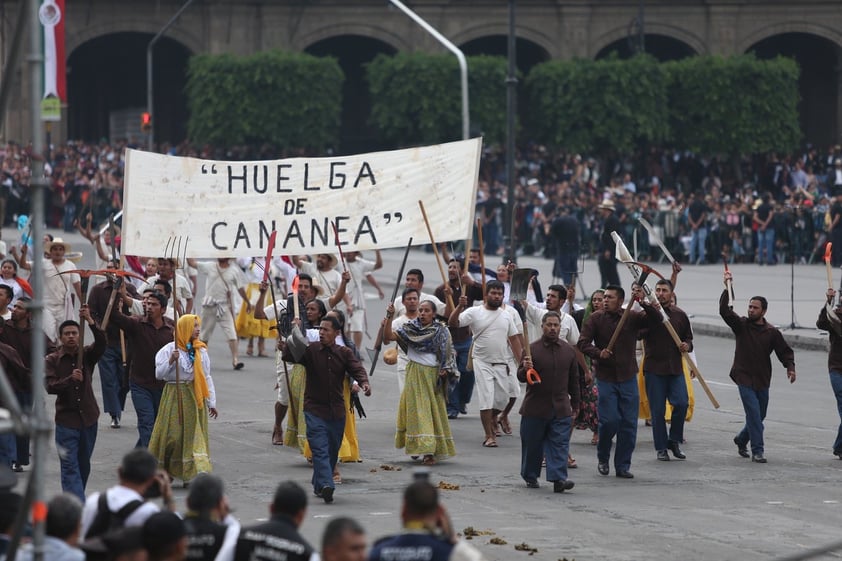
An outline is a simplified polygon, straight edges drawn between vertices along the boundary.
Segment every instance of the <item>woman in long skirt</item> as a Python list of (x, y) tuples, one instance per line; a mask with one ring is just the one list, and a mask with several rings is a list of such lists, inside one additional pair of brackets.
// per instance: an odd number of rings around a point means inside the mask
[(445, 395), (448, 377), (458, 372), (450, 332), (445, 325), (435, 320), (436, 307), (431, 301), (425, 300), (419, 306), (417, 318), (409, 321), (396, 331), (392, 331), (391, 318), (394, 314), (394, 307), (391, 303), (387, 310), (387, 318), (384, 324), (384, 341), (395, 340), (406, 353), (409, 360), (406, 371), (406, 379), (399, 403), (395, 441), (396, 448), (405, 448), (406, 453), (413, 456), (423, 456), (424, 465), (434, 465), (438, 459), (455, 455), (455, 446), (447, 416)]
[(206, 344), (199, 339), (200, 317), (187, 313), (179, 318), (176, 328), (176, 342), (165, 345), (156, 353), (156, 378), (166, 381), (148, 449), (158, 460), (159, 466), (172, 476), (182, 480), (185, 486), (199, 473), (211, 471), (208, 431), (208, 416), (215, 419), (218, 415), (214, 385), (210, 374), (211, 366)]
[[(598, 441), (598, 415), (597, 410), (598, 394), (594, 374), (594, 368), (589, 358), (585, 358), (591, 370), (588, 377), (580, 370), (579, 382), (580, 394), (580, 408), (574, 423), (576, 429), (588, 430), (592, 432), (591, 444), (597, 445)], [(592, 294), (582, 321), (583, 325), (592, 312), (602, 309), (603, 289), (598, 289)]]

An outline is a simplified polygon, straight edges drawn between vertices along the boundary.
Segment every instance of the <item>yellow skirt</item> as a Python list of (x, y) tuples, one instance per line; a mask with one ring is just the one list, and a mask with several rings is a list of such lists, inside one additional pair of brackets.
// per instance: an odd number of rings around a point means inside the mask
[[(648, 398), (646, 391), (644, 375), (644, 360), (641, 358), (637, 377), (640, 399), (639, 418), (649, 420), (651, 416)], [(685, 419), (688, 423), (692, 419), (695, 405), (694, 390), (689, 368), (685, 359), (682, 359), (682, 368), (687, 389), (688, 399), (688, 407)], [(672, 405), (667, 401), (665, 413), (665, 420), (670, 421), (672, 413)]]
[[(275, 322), (268, 320), (259, 320), (254, 317), (254, 310), (250, 313), (247, 312), (246, 303), (244, 300), (235, 321), (235, 326), (238, 336), (242, 338), (260, 337), (261, 338), (273, 338), (277, 335), (270, 330)], [(254, 283), (250, 283), (246, 289), (247, 300), (254, 306), (259, 296), (259, 284)], [(267, 297), (266, 306), (272, 305), (271, 297)]]

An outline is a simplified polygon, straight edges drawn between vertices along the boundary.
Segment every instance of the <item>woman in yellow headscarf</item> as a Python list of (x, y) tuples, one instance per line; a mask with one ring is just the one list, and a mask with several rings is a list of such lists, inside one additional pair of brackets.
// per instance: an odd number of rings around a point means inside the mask
[(158, 465), (172, 476), (182, 480), (185, 487), (199, 473), (211, 471), (208, 432), (208, 417), (214, 418), (218, 416), (214, 386), (210, 373), (210, 360), (206, 344), (199, 339), (200, 319), (197, 315), (187, 314), (179, 317), (176, 328), (175, 343), (169, 343), (160, 349), (156, 355), (156, 378), (167, 382), (164, 389), (149, 445), (149, 450), (158, 460)]

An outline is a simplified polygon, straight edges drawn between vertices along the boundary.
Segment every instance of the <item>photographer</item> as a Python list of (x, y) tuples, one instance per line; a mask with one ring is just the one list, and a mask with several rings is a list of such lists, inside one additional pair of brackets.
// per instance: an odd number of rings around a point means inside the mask
[(437, 561), (460, 560), (482, 561), (486, 558), (475, 548), (466, 542), (457, 538), (446, 510), (440, 503), (438, 491), (427, 479), (417, 479), (405, 489), (401, 517), (404, 530), (401, 534), (380, 539), (375, 544), (369, 555), (369, 561), (378, 561), (389, 559)]
[(140, 526), (153, 514), (162, 510), (148, 498), (161, 497), (166, 508), (171, 511), (175, 510), (175, 505), (168, 475), (157, 467), (157, 460), (148, 450), (139, 448), (133, 450), (124, 456), (118, 471), (119, 484), (102, 493), (93, 493), (87, 498), (82, 515), (82, 536), (88, 539), (122, 527)]

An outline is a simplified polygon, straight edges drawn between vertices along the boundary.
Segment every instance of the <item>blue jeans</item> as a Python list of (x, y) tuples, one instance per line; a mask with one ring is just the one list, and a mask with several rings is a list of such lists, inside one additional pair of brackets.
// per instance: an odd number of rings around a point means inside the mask
[(151, 389), (143, 387), (131, 381), (130, 386), (133, 404), (137, 415), (137, 428), (139, 437), (135, 447), (142, 448), (147, 448), (149, 443), (154, 425), (156, 419), (163, 390), (161, 389)]
[(10, 467), (12, 462), (17, 461), (16, 442), (14, 433), (8, 432), (0, 434), (0, 465)]
[(325, 487), (334, 488), (333, 471), (338, 460), (338, 454), (343, 435), (345, 422), (344, 418), (336, 420), (327, 420), (305, 411), (306, 434), (312, 452), (313, 468), (312, 481), (314, 492), (318, 493)]
[(90, 460), (95, 446), (98, 424), (94, 423), (88, 427), (77, 429), (56, 425), (55, 430), (55, 441), (59, 454), (62, 490), (75, 495), (85, 502), (85, 489), (90, 472)]
[(101, 382), (101, 386), (104, 412), (120, 420), (122, 411), (120, 390), (123, 373), (122, 354), (119, 347), (108, 346), (105, 352), (98, 363)]
[(475, 383), (475, 377), (473, 371), (467, 369), (467, 362), (472, 339), (468, 338), (467, 340), (453, 344), (456, 355), (457, 368), (460, 373), (460, 377), (459, 382), (450, 386), (448, 391), (447, 408), (448, 416), (457, 416), (470, 401), (473, 391)]
[(570, 434), (572, 425), (572, 417), (555, 417), (551, 419), (544, 419), (536, 417), (521, 416), (520, 432), (522, 449), (521, 468), (521, 477), (526, 481), (537, 481), (541, 473), (542, 458), (546, 458), (546, 481), (566, 481), (568, 474), (568, 458)]
[(689, 255), (690, 264), (698, 262), (705, 263), (706, 248), (705, 247), (708, 231), (706, 227), (700, 227), (693, 231), (692, 231)]
[(833, 454), (842, 454), (842, 373), (834, 371), (830, 371), (830, 380), (832, 388), (836, 398), (837, 407), (840, 418), (840, 424), (833, 447)]
[[(16, 457), (16, 462), (22, 466), (30, 464), (30, 439), (28, 435), (15, 435)], [(32, 407), (32, 392), (15, 392), (17, 399), (22, 411), (27, 413), (31, 413)]]
[(610, 456), (614, 435), (617, 439), (614, 461), (615, 471), (629, 471), (631, 464), (631, 459), (636, 443), (637, 421), (639, 409), (639, 394), (636, 378), (623, 382), (615, 383), (597, 380), (598, 393), (599, 441), (597, 448), (598, 462), (603, 463), (608, 463)]
[(763, 425), (763, 421), (766, 416), (769, 397), (769, 388), (756, 390), (746, 386), (739, 385), (738, 387), (746, 418), (746, 423), (742, 430), (736, 435), (735, 442), (742, 446), (746, 446), (750, 440), (752, 455), (764, 454)]
[[(684, 424), (689, 401), (685, 379), (683, 373), (678, 375), (658, 375), (648, 372), (644, 372), (645, 386), (649, 402), (655, 449), (659, 451), (666, 450), (669, 442), (681, 443), (683, 439)], [(666, 400), (670, 402), (673, 408), (668, 437), (665, 420)]]
[(758, 241), (757, 245), (758, 251), (758, 263), (764, 263), (764, 252), (765, 250), (766, 264), (771, 265), (775, 263), (775, 255), (774, 251), (775, 247), (775, 233), (774, 229), (770, 227), (764, 231), (758, 230), (757, 233)]

